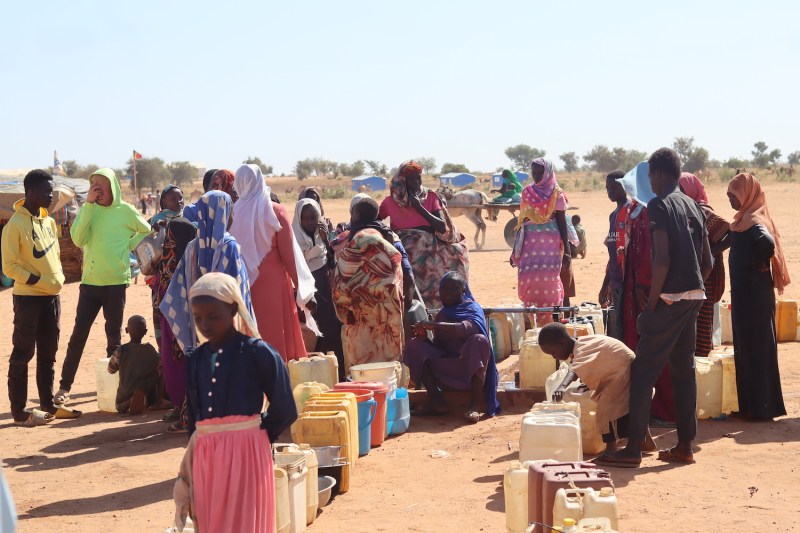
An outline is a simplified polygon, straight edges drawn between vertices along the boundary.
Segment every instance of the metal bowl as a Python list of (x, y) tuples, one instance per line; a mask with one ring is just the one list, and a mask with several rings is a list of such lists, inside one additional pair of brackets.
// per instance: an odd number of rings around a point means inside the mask
[(318, 508), (322, 508), (328, 505), (331, 499), (334, 488), (336, 484), (336, 480), (332, 477), (328, 476), (320, 476), (318, 479), (318, 485), (319, 489), (318, 494)]

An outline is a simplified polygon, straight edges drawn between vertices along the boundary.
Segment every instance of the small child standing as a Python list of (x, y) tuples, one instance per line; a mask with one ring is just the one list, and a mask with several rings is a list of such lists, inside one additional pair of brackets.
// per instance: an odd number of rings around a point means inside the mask
[(160, 382), (160, 356), (157, 350), (149, 343), (142, 343), (143, 338), (147, 332), (147, 326), (145, 318), (138, 315), (129, 317), (126, 330), (130, 337), (130, 342), (119, 346), (114, 352), (108, 364), (108, 372), (112, 374), (119, 372), (120, 380), (116, 398), (116, 408), (119, 413), (128, 413), (134, 415), (142, 414), (147, 406), (159, 407), (162, 402)]
[[(212, 272), (201, 276), (188, 293), (197, 330), (208, 342), (186, 352), (188, 428), (191, 436), (174, 491), (176, 507), (175, 524), (181, 531), (187, 515), (191, 515), (199, 531), (210, 532), (234, 531), (240, 533), (274, 531), (275, 511), (274, 475), (270, 444), (298, 418), (287, 369), (279, 353), (259, 338), (257, 327), (244, 302), (239, 282), (228, 274)], [(269, 403), (266, 412), (262, 412), (265, 396)]]
[[(568, 385), (578, 379), (592, 391), (592, 399), (597, 402), (597, 426), (606, 444), (606, 454), (617, 451), (617, 440), (628, 437), (627, 426), (629, 405), (630, 369), (635, 357), (634, 353), (621, 341), (602, 335), (590, 335), (575, 339), (570, 336), (566, 326), (560, 323), (552, 323), (544, 326), (539, 334), (539, 344), (543, 352), (549, 354), (558, 361), (565, 361), (571, 358), (570, 370), (553, 394), (552, 401), (561, 401)], [(648, 432), (644, 449), (651, 451), (655, 449), (655, 444)]]
[(587, 247), (586, 233), (584, 228), (581, 224), (581, 217), (576, 214), (571, 217), (572, 224), (575, 229), (579, 241), (578, 245), (570, 244), (571, 254), (573, 258), (577, 258), (580, 254), (582, 260), (585, 258)]

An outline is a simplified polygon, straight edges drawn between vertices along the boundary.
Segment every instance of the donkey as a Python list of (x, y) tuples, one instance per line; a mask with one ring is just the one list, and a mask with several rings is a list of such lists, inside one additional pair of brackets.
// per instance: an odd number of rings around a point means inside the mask
[[(447, 208), (451, 217), (465, 216), (477, 227), (474, 239), (476, 248), (481, 249), (485, 245), (486, 231), (487, 227), (482, 217), (482, 210), (490, 201), (486, 194), (478, 190), (470, 189), (459, 191), (455, 191), (449, 188), (443, 188), (438, 191), (439, 195), (446, 200)], [(481, 234), (481, 239), (480, 244), (478, 238)]]

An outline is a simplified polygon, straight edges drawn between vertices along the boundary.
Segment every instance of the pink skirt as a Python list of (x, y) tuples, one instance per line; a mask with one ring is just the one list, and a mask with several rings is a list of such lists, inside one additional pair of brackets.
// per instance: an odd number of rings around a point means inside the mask
[[(197, 531), (201, 533), (235, 532), (240, 533), (275, 533), (275, 494), (273, 465), (269, 440), (265, 431), (259, 427), (260, 415), (248, 416), (230, 416), (205, 420), (197, 423), (197, 433), (192, 466), (193, 490), (193, 502)], [(236, 428), (223, 428), (230, 424), (237, 424)]]

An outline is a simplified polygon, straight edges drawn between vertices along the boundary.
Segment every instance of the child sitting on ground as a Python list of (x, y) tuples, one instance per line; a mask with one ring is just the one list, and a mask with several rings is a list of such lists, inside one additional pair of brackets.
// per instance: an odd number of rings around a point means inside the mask
[(135, 314), (129, 318), (126, 329), (130, 337), (130, 342), (122, 345), (117, 348), (110, 359), (108, 366), (108, 372), (112, 374), (119, 371), (120, 375), (119, 386), (116, 397), (116, 408), (119, 413), (140, 414), (144, 412), (145, 407), (150, 406), (154, 409), (163, 408), (161, 380), (161, 359), (158, 351), (150, 343), (142, 343), (143, 338), (147, 332), (146, 318)]
[[(630, 368), (636, 355), (621, 341), (602, 335), (590, 335), (575, 339), (570, 336), (566, 326), (560, 323), (552, 323), (544, 326), (539, 334), (539, 344), (543, 352), (550, 355), (558, 361), (567, 361), (571, 356), (570, 370), (553, 394), (553, 401), (561, 402), (568, 386), (578, 378), (592, 391), (591, 397), (597, 404), (597, 425), (606, 446), (606, 454), (617, 450), (617, 440), (627, 437), (627, 423), (629, 406)], [(648, 432), (645, 442), (645, 448), (651, 451), (655, 449), (655, 444)]]
[(581, 218), (578, 214), (571, 216), (571, 221), (579, 240), (579, 245), (570, 244), (571, 254), (572, 258), (577, 258), (579, 254), (583, 260), (585, 258), (587, 247), (586, 233), (584, 228), (581, 224)]

